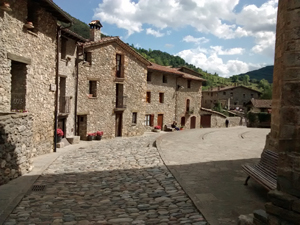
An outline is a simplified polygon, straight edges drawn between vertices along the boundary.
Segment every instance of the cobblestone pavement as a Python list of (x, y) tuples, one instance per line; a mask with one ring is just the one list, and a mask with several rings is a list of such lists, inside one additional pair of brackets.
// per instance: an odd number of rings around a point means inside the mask
[(87, 148), (67, 152), (59, 157), (43, 174), (35, 183), (35, 185), (45, 185), (45, 189), (41, 191), (30, 191), (5, 221), (4, 225), (19, 224), (135, 224), (193, 224), (202, 225), (207, 224), (205, 220), (182, 189), (173, 176), (164, 165), (156, 148), (153, 143), (158, 134), (131, 138), (118, 138), (111, 140), (105, 140)]

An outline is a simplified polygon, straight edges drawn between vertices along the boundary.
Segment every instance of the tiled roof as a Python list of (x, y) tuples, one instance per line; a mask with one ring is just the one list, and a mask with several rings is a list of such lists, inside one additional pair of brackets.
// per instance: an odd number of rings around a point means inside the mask
[(181, 76), (184, 78), (189, 79), (202, 81), (206, 81), (204, 79), (193, 75), (188, 74), (178, 70), (178, 68), (171, 68), (167, 66), (162, 66), (155, 63), (151, 63), (150, 67), (149, 65), (148, 68), (149, 70), (162, 71), (160, 72), (168, 73)]
[(251, 102), (255, 108), (271, 108), (272, 102), (272, 100), (259, 99), (255, 99), (253, 98), (252, 97)]
[(261, 93), (260, 91), (247, 87), (243, 85), (240, 85), (236, 86), (231, 86), (219, 87), (221, 88), (217, 87), (214, 87), (214, 88), (202, 91), (203, 92), (219, 92), (232, 89), (239, 88), (241, 87), (242, 88), (248, 89), (252, 91), (254, 91), (260, 93)]
[(62, 30), (62, 34), (66, 36), (71, 38), (72, 39), (82, 42), (86, 42), (90, 40), (84, 38), (76, 33), (68, 29), (62, 29), (61, 32)]
[(83, 43), (79, 44), (79, 46), (83, 46), (85, 48), (93, 47), (94, 46), (98, 46), (114, 42), (118, 44), (130, 53), (134, 55), (138, 59), (142, 62), (147, 65), (150, 65), (151, 63), (141, 55), (132, 48), (117, 37), (106, 37), (101, 39), (97, 41), (90, 41)]

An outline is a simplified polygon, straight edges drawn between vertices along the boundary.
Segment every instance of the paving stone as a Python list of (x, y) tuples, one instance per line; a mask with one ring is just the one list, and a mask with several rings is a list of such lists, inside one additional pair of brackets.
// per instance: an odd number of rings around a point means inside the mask
[(43, 184), (47, 187), (45, 191), (40, 193), (32, 192), (25, 196), (18, 206), (8, 218), (4, 224), (16, 224), (79, 224), (83, 225), (92, 224), (190, 224), (199, 222), (203, 217), (198, 211), (172, 175), (165, 166), (156, 149), (152, 145), (158, 134), (146, 136), (105, 140), (82, 149), (71, 151), (61, 155), (51, 164), (37, 180), (35, 184)]

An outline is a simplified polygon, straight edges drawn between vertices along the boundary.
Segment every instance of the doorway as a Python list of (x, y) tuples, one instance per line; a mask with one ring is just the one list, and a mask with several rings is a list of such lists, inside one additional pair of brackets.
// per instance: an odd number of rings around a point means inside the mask
[(206, 128), (212, 127), (211, 126), (211, 115), (209, 114), (205, 115), (201, 115), (201, 123), (200, 121), (201, 127)]
[(26, 64), (14, 61), (12, 61), (11, 64), (11, 110), (25, 110), (26, 108), (26, 79), (27, 71)]
[(161, 127), (161, 130), (163, 130), (163, 114), (158, 114), (157, 123), (157, 125)]
[(121, 112), (116, 112), (115, 117), (115, 136), (117, 137), (121, 137), (122, 135), (122, 125), (123, 113)]
[(57, 124), (58, 128), (62, 130), (64, 134), (63, 137), (64, 139), (66, 136), (66, 118), (64, 117), (58, 117), (58, 126)]
[(87, 138), (87, 115), (78, 115), (77, 118), (77, 135), (79, 135), (81, 140), (86, 140)]
[(191, 117), (190, 129), (195, 129), (196, 127), (196, 117), (194, 116)]

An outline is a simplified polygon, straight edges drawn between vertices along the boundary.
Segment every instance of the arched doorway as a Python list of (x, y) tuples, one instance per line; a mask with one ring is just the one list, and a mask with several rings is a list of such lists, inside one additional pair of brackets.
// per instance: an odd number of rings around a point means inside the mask
[(192, 116), (190, 122), (190, 129), (195, 129), (196, 127), (196, 117), (194, 116)]
[(181, 126), (185, 126), (185, 117), (181, 117), (181, 124), (180, 122)]

